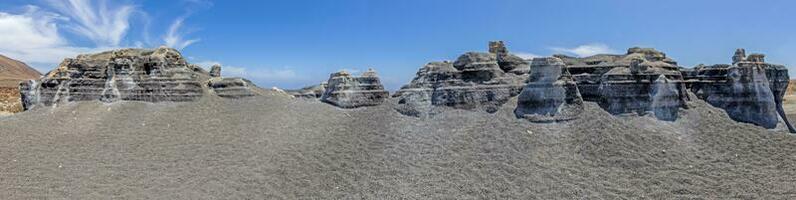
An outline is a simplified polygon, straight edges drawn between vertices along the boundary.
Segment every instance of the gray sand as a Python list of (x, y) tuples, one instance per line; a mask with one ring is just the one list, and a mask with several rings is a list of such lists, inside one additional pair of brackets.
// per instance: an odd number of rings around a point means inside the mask
[(450, 109), (430, 120), (402, 116), (386, 105), (364, 109), (342, 110), (316, 101), (296, 100), (273, 95), (241, 100), (231, 100), (209, 97), (194, 103), (148, 103), (128, 102), (109, 104), (97, 102), (70, 103), (54, 108), (43, 108), (0, 119), (0, 196), (5, 199), (58, 198), (82, 199), (132, 198), (183, 199), (586, 199), (714, 199), (739, 198), (796, 199), (796, 139), (782, 130), (767, 130), (751, 125), (732, 122), (723, 111), (710, 107), (700, 101), (690, 102), (699, 107), (681, 111), (681, 118), (675, 122), (662, 122), (648, 116), (611, 116), (590, 102), (579, 120), (550, 124), (536, 124), (516, 119), (511, 111), (516, 102), (510, 102), (495, 114)]

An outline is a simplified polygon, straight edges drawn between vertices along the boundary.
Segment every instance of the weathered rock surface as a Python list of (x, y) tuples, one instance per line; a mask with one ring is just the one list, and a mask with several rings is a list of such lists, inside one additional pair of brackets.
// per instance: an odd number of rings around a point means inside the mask
[(0, 55), (0, 115), (15, 113), (23, 110), (19, 89), (19, 84), (24, 81), (38, 79), (41, 75), (39, 72), (22, 62)]
[(554, 56), (562, 59), (568, 65), (567, 67), (572, 74), (584, 100), (598, 102), (608, 113), (617, 114), (637, 113), (641, 114), (652, 112), (658, 119), (671, 121), (676, 120), (678, 109), (686, 106), (685, 84), (676, 62), (661, 52), (654, 49), (633, 47), (629, 49), (625, 55), (599, 55), (583, 58), (577, 58), (560, 55)]
[(369, 106), (374, 106), (382, 104), (389, 96), (389, 92), (385, 90), (378, 76), (374, 70), (371, 69), (361, 75), (362, 76), (353, 76), (349, 73), (344, 71), (334, 73), (330, 75), (327, 88), (321, 98), (321, 101), (343, 108), (355, 108)]
[[(202, 68), (188, 63), (176, 49), (162, 47), (153, 50), (139, 49), (123, 49), (95, 54), (81, 55), (73, 59), (65, 59), (58, 68), (48, 73), (40, 80), (35, 80), (23, 83), (20, 87), (25, 108), (29, 109), (38, 105), (53, 105), (61, 102), (100, 100), (106, 102), (122, 101), (173, 102), (195, 101), (203, 96), (210, 85), (220, 96), (231, 97), (237, 97), (244, 93), (240, 91), (249, 87), (256, 87), (245, 80), (239, 79), (223, 79), (216, 77), (214, 81), (209, 82), (210, 74)], [(216, 74), (220, 76), (220, 67), (214, 69)]]
[(297, 98), (314, 99), (316, 99), (321, 98), (325, 91), (327, 86), (327, 82), (323, 81), (321, 84), (309, 86), (300, 89), (292, 90), (287, 90), (288, 93), (293, 96)]
[(537, 58), (533, 60), (530, 69), (531, 73), (528, 84), (526, 84), (518, 98), (518, 105), (514, 112), (517, 117), (526, 119), (535, 122), (550, 122), (571, 120), (577, 118), (577, 115), (583, 111), (583, 100), (578, 89), (576, 84), (569, 73), (564, 63), (561, 59), (552, 57), (546, 58)]
[(226, 98), (242, 98), (256, 96), (259, 94), (256, 92), (257, 88), (252, 82), (246, 79), (237, 77), (231, 78), (223, 78), (215, 77), (217, 78), (212, 78), (208, 81), (208, 85), (216, 95)]
[(714, 106), (724, 109), (733, 120), (750, 123), (767, 128), (775, 128), (781, 116), (791, 132), (796, 132), (790, 124), (782, 107), (783, 97), (788, 86), (789, 77), (785, 66), (766, 63), (762, 54), (752, 54), (747, 57), (744, 49), (738, 49), (733, 57), (733, 65), (722, 64), (709, 66), (698, 65), (692, 72), (688, 71), (684, 72), (691, 85), (691, 90), (696, 94), (698, 98), (703, 99)]
[(475, 110), (479, 109), (488, 112), (494, 112), (510, 98), (519, 94), (528, 76), (529, 62), (509, 53), (502, 42), (490, 42), (490, 53), (468, 52), (461, 56), (454, 62), (432, 62), (427, 64), (417, 72), (416, 77), (409, 84), (404, 86), (393, 96), (398, 99), (398, 105), (396, 109), (403, 114), (413, 116), (427, 116), (435, 114), (435, 106), (444, 106), (462, 109)]

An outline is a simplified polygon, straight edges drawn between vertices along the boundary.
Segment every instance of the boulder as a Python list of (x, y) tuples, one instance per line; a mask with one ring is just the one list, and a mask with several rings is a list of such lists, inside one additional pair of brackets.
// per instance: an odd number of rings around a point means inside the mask
[(518, 98), (518, 105), (514, 112), (517, 117), (529, 120), (535, 122), (552, 122), (576, 119), (578, 114), (583, 111), (583, 100), (575, 82), (569, 73), (564, 63), (561, 59), (553, 57), (547, 58), (537, 58), (533, 60), (530, 68), (531, 74), (529, 78), (529, 83), (525, 85)]
[(210, 77), (221, 77), (221, 66), (219, 65), (213, 65), (209, 73)]
[(327, 82), (328, 84), (326, 89), (320, 100), (327, 103), (328, 103), (341, 108), (355, 108), (369, 106), (374, 106), (382, 104), (389, 96), (389, 92), (385, 90), (378, 76), (374, 70), (370, 69), (358, 77), (352, 75), (344, 71), (333, 73)]

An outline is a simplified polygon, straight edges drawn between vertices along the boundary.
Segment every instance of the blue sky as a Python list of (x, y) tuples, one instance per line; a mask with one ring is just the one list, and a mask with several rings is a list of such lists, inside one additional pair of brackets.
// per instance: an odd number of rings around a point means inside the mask
[(796, 66), (796, 11), (796, 1), (687, 1), (683, 0), (663, 1), (532, 1), (510, 0), (290, 0), (279, 1), (259, 0), (178, 0), (172, 1), (150, 0), (132, 1), (114, 0), (3, 0), (0, 5), (0, 53), (25, 61), (42, 71), (53, 69), (64, 57), (116, 48), (131, 47), (151, 48), (166, 45), (180, 49), (190, 62), (205, 65), (219, 63), (223, 65), (225, 75), (246, 77), (265, 87), (295, 88), (324, 81), (330, 73), (338, 70), (363, 71), (370, 67), (377, 70), (388, 88), (395, 89), (410, 81), (418, 69), (429, 61), (450, 60), (467, 51), (485, 51), (489, 40), (505, 40), (512, 52), (528, 56), (546, 56), (557, 53), (585, 56), (597, 53), (622, 53), (631, 46), (653, 47), (663, 51), (686, 67), (702, 63), (708, 64), (729, 63), (735, 48), (746, 48), (748, 52), (766, 53), (769, 62)]

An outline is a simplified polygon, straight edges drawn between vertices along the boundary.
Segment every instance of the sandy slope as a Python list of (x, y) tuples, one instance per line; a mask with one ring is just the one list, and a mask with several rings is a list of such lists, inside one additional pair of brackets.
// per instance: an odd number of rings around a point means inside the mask
[(480, 199), (514, 199), (605, 198), (609, 199), (668, 198), (722, 199), (727, 198), (796, 198), (796, 139), (781, 130), (770, 131), (750, 125), (732, 122), (721, 110), (708, 107), (702, 102), (691, 102), (701, 107), (682, 111), (683, 117), (675, 122), (662, 122), (649, 117), (614, 117), (589, 103), (580, 120), (554, 124), (535, 124), (516, 119), (511, 115), (512, 101), (496, 114), (451, 110), (430, 120), (401, 116), (387, 105), (365, 109), (341, 110), (319, 102), (290, 99), (274, 95), (243, 100), (207, 98), (195, 103), (154, 104), (129, 102), (106, 105), (98, 102), (72, 103), (53, 109), (45, 108), (0, 119), (0, 196), (10, 199), (48, 198), (92, 199), (121, 198), (198, 199)]

